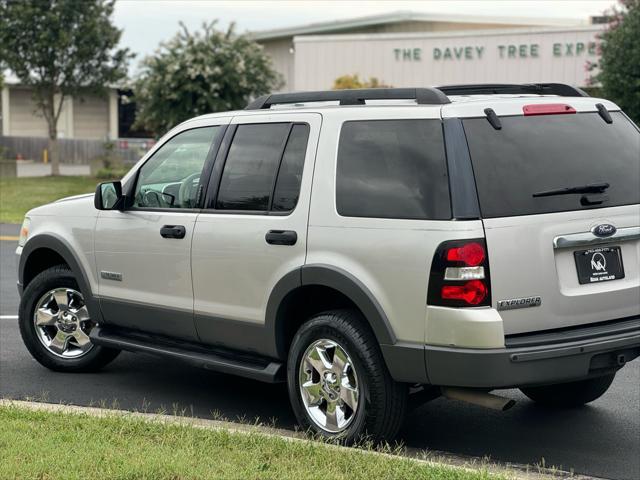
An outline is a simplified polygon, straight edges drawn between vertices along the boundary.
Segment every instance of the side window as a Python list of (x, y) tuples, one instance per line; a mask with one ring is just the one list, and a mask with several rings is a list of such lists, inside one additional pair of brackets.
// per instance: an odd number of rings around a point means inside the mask
[(440, 120), (372, 120), (345, 122), (342, 127), (338, 149), (336, 188), (336, 202), (338, 213), (343, 216), (362, 217), (442, 220), (451, 218), (451, 211), (442, 127)]
[(187, 130), (175, 136), (162, 146), (140, 169), (135, 191), (134, 207), (145, 208), (195, 208), (196, 206), (201, 174), (210, 149), (221, 127), (213, 126)]
[(309, 130), (308, 124), (270, 123), (268, 124), (244, 124), (238, 126), (228, 153), (221, 179), (215, 208), (226, 210), (265, 211), (271, 210), (284, 211), (292, 210), (297, 204)]
[(310, 128), (308, 124), (296, 124), (292, 128), (279, 171), (274, 193), (272, 210), (277, 211), (290, 211), (294, 209), (298, 201), (303, 170)]

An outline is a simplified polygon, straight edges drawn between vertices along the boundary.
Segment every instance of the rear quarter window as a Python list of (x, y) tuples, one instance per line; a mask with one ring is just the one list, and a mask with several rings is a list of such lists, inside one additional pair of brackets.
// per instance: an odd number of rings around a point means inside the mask
[(439, 120), (368, 120), (344, 122), (341, 130), (338, 149), (336, 189), (336, 204), (338, 213), (343, 216), (360, 217), (437, 220), (451, 219), (451, 212), (442, 125)]
[[(482, 216), (486, 218), (538, 214), (593, 208), (602, 208), (640, 203), (640, 131), (620, 112), (610, 112), (614, 122), (608, 125), (597, 113), (583, 113), (564, 115), (501, 117), (502, 130), (495, 130), (484, 117), (463, 120), (476, 180)], [(598, 183), (609, 183), (605, 201), (596, 205), (582, 205), (581, 194), (575, 194), (534, 197), (533, 193)]]

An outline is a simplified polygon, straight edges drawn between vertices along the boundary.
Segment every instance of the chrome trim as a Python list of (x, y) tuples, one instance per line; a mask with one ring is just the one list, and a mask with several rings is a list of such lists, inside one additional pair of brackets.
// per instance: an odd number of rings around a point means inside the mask
[(58, 357), (66, 359), (74, 359), (84, 356), (92, 350), (93, 346), (89, 337), (89, 333), (95, 324), (90, 319), (88, 310), (81, 293), (74, 289), (65, 287), (61, 287), (49, 291), (42, 296), (37, 303), (33, 315), (33, 324), (37, 338), (47, 351)]
[(603, 244), (640, 239), (640, 227), (627, 227), (625, 228), (620, 228), (612, 235), (608, 237), (599, 237), (590, 232), (584, 232), (558, 236), (553, 239), (553, 243), (554, 249), (565, 248)]

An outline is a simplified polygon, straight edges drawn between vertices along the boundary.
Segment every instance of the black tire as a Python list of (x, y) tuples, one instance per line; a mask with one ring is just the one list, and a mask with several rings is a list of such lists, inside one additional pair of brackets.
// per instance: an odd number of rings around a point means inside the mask
[(70, 269), (62, 264), (50, 268), (40, 273), (28, 284), (23, 293), (19, 308), (19, 328), (24, 343), (31, 354), (40, 364), (54, 371), (67, 372), (93, 372), (100, 369), (116, 358), (121, 351), (94, 345), (84, 354), (76, 358), (62, 358), (49, 351), (39, 339), (34, 322), (34, 311), (39, 300), (48, 292), (57, 288), (70, 288), (82, 293)]
[(578, 407), (593, 401), (601, 397), (608, 389), (612, 383), (615, 377), (615, 373), (610, 374), (573, 382), (535, 387), (521, 388), (521, 391), (532, 400), (543, 405), (551, 407)]
[[(300, 327), (293, 339), (288, 358), (287, 372), (289, 396), (294, 412), (301, 427), (326, 438), (348, 444), (364, 440), (376, 442), (392, 440), (402, 425), (406, 408), (408, 393), (406, 384), (395, 382), (390, 375), (375, 337), (359, 312), (348, 310), (337, 310), (316, 315)], [(360, 399), (350, 424), (342, 432), (332, 433), (325, 431), (312, 420), (304, 404), (300, 391), (299, 368), (307, 348), (320, 339), (325, 339), (336, 342), (342, 347), (351, 359), (357, 376)]]

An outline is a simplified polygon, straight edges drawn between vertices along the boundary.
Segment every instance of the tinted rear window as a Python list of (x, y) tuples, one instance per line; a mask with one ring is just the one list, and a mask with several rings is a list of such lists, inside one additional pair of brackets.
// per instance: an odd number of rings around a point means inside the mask
[(442, 220), (451, 218), (451, 213), (442, 128), (440, 120), (372, 120), (344, 122), (340, 135), (337, 166), (336, 199), (338, 213), (342, 216)]
[[(613, 123), (608, 125), (597, 113), (585, 113), (569, 115), (501, 117), (502, 130), (495, 130), (485, 118), (463, 120), (477, 184), (481, 209), (483, 217), (495, 217), (538, 214), (592, 208), (601, 208), (640, 203), (640, 132), (619, 112), (611, 112)], [(606, 193), (609, 199), (595, 206), (582, 206), (580, 194), (533, 197), (534, 193), (596, 183), (610, 183)]]
[(236, 132), (228, 154), (221, 180), (216, 208), (221, 209), (262, 211), (267, 210), (282, 153), (283, 145), (291, 125), (283, 123), (271, 123), (273, 124), (240, 125)]

